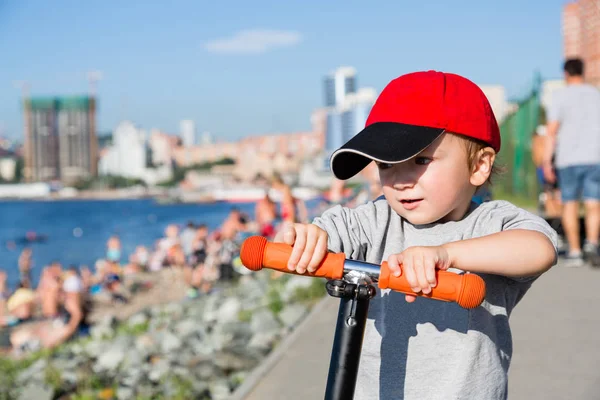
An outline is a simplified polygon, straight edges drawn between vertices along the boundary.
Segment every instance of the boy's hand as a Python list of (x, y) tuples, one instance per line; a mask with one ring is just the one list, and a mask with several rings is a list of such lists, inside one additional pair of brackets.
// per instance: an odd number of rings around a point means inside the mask
[(281, 242), (294, 246), (288, 262), (288, 270), (302, 274), (306, 271), (313, 272), (317, 269), (321, 262), (327, 254), (327, 247), (328, 237), (327, 232), (315, 225), (311, 224), (285, 224), (275, 237), (273, 242)]
[[(395, 276), (399, 276), (404, 273), (407, 281), (415, 293), (422, 292), (424, 295), (430, 293), (432, 288), (437, 285), (435, 271), (436, 269), (447, 270), (451, 265), (450, 259), (446, 249), (441, 246), (435, 246), (429, 247), (422, 246), (418, 247), (410, 247), (404, 250), (402, 253), (389, 255), (388, 263), (391, 273)], [(413, 295), (406, 295), (406, 301), (413, 302), (417, 297)]]

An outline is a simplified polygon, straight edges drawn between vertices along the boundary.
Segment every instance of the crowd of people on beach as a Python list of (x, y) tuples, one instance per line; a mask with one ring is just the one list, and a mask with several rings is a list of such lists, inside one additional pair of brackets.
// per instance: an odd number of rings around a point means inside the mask
[(271, 186), (281, 194), (276, 203), (267, 192), (264, 198), (256, 202), (253, 217), (233, 206), (218, 228), (211, 231), (206, 224), (190, 221), (184, 226), (170, 224), (165, 227), (163, 238), (156, 240), (152, 249), (139, 244), (131, 254), (124, 254), (121, 239), (115, 235), (107, 239), (105, 256), (96, 262), (93, 269), (83, 266), (63, 266), (58, 260), (43, 268), (37, 287), (33, 288), (32, 271), (32, 248), (24, 248), (19, 258), (19, 283), (13, 291), (8, 289), (6, 272), (0, 270), (0, 351), (18, 354), (43, 348), (52, 348), (75, 336), (88, 334), (89, 328), (88, 316), (99, 298), (107, 299), (111, 305), (127, 304), (136, 293), (149, 289), (152, 283), (139, 278), (144, 274), (169, 269), (176, 270), (181, 273), (172, 276), (182, 277), (187, 288), (186, 297), (193, 298), (209, 293), (222, 283), (234, 282), (241, 274), (248, 273), (239, 260), (239, 251), (242, 241), (249, 236), (258, 234), (272, 240), (284, 223), (307, 222), (309, 217), (304, 201), (294, 198), (291, 189), (282, 179), (275, 177)]

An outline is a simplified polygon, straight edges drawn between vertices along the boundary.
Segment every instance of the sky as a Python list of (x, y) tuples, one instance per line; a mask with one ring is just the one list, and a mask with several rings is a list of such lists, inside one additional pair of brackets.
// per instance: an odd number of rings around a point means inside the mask
[(144, 129), (156, 128), (172, 134), (179, 133), (179, 120), (193, 119), (199, 132), (207, 131), (220, 140), (234, 140), (251, 135), (309, 130), (311, 111), (323, 105), (323, 78), (338, 66), (351, 66), (357, 69), (358, 87), (372, 87), (379, 91), (393, 78), (408, 72), (431, 69), (461, 74), (479, 84), (505, 85), (509, 96), (518, 96), (528, 88), (536, 70), (545, 78), (560, 77), (562, 59), (561, 13), (565, 0), (454, 0), (328, 1), (302, 0), (142, 1), (88, 1), (0, 0), (0, 134), (21, 141), (23, 134), (20, 100), (22, 83), (27, 82), (32, 96), (87, 94), (90, 71), (101, 78), (97, 84), (99, 132), (111, 132), (121, 120), (127, 119)]

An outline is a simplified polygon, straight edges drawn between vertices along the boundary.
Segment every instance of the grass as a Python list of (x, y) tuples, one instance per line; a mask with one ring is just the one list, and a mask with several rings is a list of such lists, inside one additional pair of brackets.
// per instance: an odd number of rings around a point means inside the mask
[(132, 325), (125, 323), (118, 325), (116, 329), (116, 336), (123, 335), (135, 336), (139, 336), (147, 332), (149, 328), (149, 321), (140, 324)]

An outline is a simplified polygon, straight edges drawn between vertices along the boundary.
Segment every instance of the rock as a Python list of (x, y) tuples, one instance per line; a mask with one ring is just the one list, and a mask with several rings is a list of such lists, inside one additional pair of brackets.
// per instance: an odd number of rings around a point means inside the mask
[(169, 353), (174, 352), (178, 350), (182, 347), (182, 343), (181, 339), (172, 333), (167, 331), (162, 339), (161, 346), (163, 353)]
[(171, 320), (177, 319), (181, 319), (183, 317), (184, 313), (184, 306), (180, 303), (174, 302), (176, 303), (170, 303), (164, 306), (163, 310), (162, 310), (165, 315)]
[(235, 297), (230, 297), (224, 301), (222, 305), (219, 307), (217, 319), (217, 323), (222, 324), (238, 321), (238, 315), (242, 307), (241, 301)]
[[(269, 284), (269, 280), (260, 279), (258, 275), (250, 275), (243, 277), (243, 280), (239, 283), (243, 286), (244, 304), (245, 307), (249, 305), (253, 308), (259, 304), (263, 297), (268, 291)], [(260, 274), (265, 276), (269, 274), (267, 274)]]
[(250, 369), (257, 365), (259, 360), (255, 357), (251, 355), (232, 352), (230, 351), (222, 351), (215, 354), (213, 360), (214, 364), (223, 370), (229, 371), (233, 371), (246, 370)]
[(279, 336), (276, 332), (270, 331), (272, 332), (258, 332), (253, 335), (248, 344), (248, 348), (253, 348), (261, 350), (263, 353), (267, 352), (272, 349), (273, 345)]
[(96, 339), (100, 339), (109, 338), (113, 336), (115, 332), (114, 329), (116, 327), (117, 321), (113, 315), (107, 315), (102, 318), (90, 328), (90, 335)]
[(147, 361), (148, 356), (140, 352), (134, 348), (130, 348), (127, 352), (124, 358), (121, 369), (125, 371), (137, 370)]
[(104, 372), (102, 371), (116, 372), (117, 368), (124, 358), (124, 353), (122, 349), (118, 347), (111, 347), (108, 351), (104, 353), (99, 356), (97, 361), (93, 368), (95, 372)]
[(209, 383), (209, 387), (211, 399), (216, 400), (227, 400), (230, 396), (230, 388), (227, 380), (223, 379), (219, 379)]
[(175, 375), (184, 379), (188, 379), (188, 380), (192, 378), (192, 375), (189, 369), (181, 366), (176, 366), (171, 368), (172, 373)]
[(158, 345), (151, 335), (145, 334), (140, 336), (135, 339), (135, 348), (139, 353), (142, 357), (147, 358), (158, 351)]
[(122, 377), (120, 381), (121, 384), (127, 387), (134, 388), (138, 386), (144, 376), (142, 369), (134, 369), (126, 370), (125, 374)]
[(291, 304), (287, 306), (279, 313), (279, 317), (284, 325), (289, 328), (296, 326), (299, 322), (307, 313), (308, 309), (305, 305), (299, 304)]
[(238, 387), (238, 386), (242, 384), (249, 374), (247, 371), (238, 371), (240, 372), (233, 373), (229, 378), (229, 385), (233, 391), (234, 390)]
[(71, 353), (75, 355), (82, 355), (85, 351), (85, 347), (79, 343), (74, 343), (70, 348)]
[(192, 353), (197, 356), (204, 357), (210, 357), (210, 355), (214, 353), (215, 350), (211, 340), (205, 340), (191, 339), (188, 343), (188, 348), (191, 349)]
[(277, 332), (281, 329), (281, 325), (272, 313), (272, 312), (266, 309), (264, 309), (254, 313), (252, 316), (250, 326), (253, 333), (264, 333)]
[(20, 400), (33, 400), (31, 399), (40, 400), (52, 400), (54, 396), (54, 389), (51, 388), (45, 385), (31, 384), (27, 385), (21, 393), (19, 397)]
[(221, 350), (233, 346), (238, 343), (246, 344), (251, 336), (252, 334), (251, 329), (247, 323), (234, 322), (236, 323), (231, 323), (216, 325), (211, 335), (210, 336), (212, 344), (215, 350)]
[(105, 350), (108, 344), (107, 342), (96, 340), (92, 340), (85, 345), (84, 352), (89, 356), (92, 358), (98, 358)]
[(204, 312), (202, 316), (203, 322), (207, 324), (212, 323), (216, 321), (218, 317), (220, 296), (216, 295), (211, 295), (208, 299), (205, 305)]
[(17, 382), (24, 384), (29, 383), (33, 380), (37, 380), (42, 381), (43, 379), (43, 373), (48, 366), (48, 362), (44, 359), (40, 359), (34, 363), (29, 367), (23, 371), (18, 375)]
[(62, 380), (66, 383), (71, 385), (75, 385), (78, 381), (78, 375), (75, 371), (63, 370), (62, 369), (61, 376)]
[(223, 371), (218, 368), (212, 361), (205, 361), (195, 365), (192, 369), (191, 367), (190, 371), (201, 381), (206, 381), (214, 379), (219, 377), (223, 377), (224, 375)]
[(207, 382), (203, 380), (194, 380), (196, 381), (192, 381), (192, 389), (197, 398), (209, 398), (209, 386)]
[(115, 332), (113, 327), (107, 326), (99, 325), (95, 325), (90, 328), (90, 334), (93, 338), (97, 340), (108, 339), (114, 336)]
[(146, 324), (148, 321), (148, 317), (145, 313), (141, 312), (136, 314), (129, 318), (127, 322), (129, 326), (136, 326)]
[(153, 382), (158, 383), (170, 370), (170, 365), (167, 360), (161, 359), (156, 362), (152, 367), (149, 373), (148, 378)]
[(132, 388), (123, 386), (119, 386), (117, 390), (117, 399), (120, 400), (127, 400), (134, 399), (135, 397), (135, 392)]
[(189, 336), (202, 334), (204, 330), (200, 326), (200, 322), (190, 319), (185, 319), (177, 324), (174, 329), (178, 336), (184, 339), (188, 338)]
[(283, 301), (287, 303), (291, 300), (292, 297), (295, 293), (297, 289), (310, 287), (314, 281), (314, 277), (304, 276), (299, 276), (295, 275), (290, 277), (290, 278), (286, 283), (284, 288), (280, 294)]
[(146, 384), (148, 385), (141, 385), (137, 388), (137, 392), (138, 398), (146, 398), (151, 399), (149, 398), (154, 398), (153, 393), (154, 395), (154, 389), (152, 385)]

